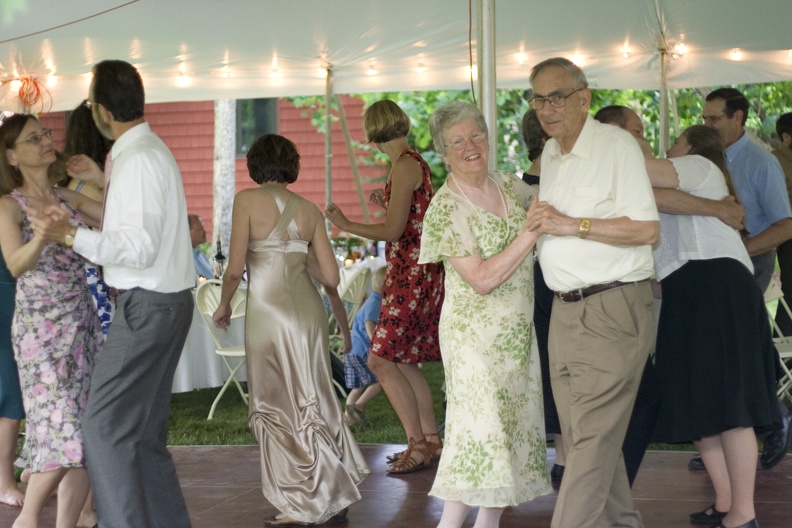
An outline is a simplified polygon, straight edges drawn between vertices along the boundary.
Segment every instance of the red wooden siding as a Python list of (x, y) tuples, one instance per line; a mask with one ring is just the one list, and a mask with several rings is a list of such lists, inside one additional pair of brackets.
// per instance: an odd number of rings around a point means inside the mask
[[(204, 219), (209, 239), (212, 240), (212, 197), (214, 125), (214, 103), (210, 101), (196, 102), (167, 103), (146, 105), (146, 118), (152, 129), (170, 148), (181, 170), (189, 212), (197, 214)], [(303, 109), (296, 109), (285, 99), (279, 102), (279, 133), (295, 142), (301, 154), (301, 172), (299, 178), (290, 188), (323, 209), (325, 200), (325, 136), (317, 133), (308, 116), (302, 117)], [(343, 209), (348, 217), (356, 221), (363, 221), (362, 211), (357, 195), (351, 164), (348, 158), (340, 123), (335, 122), (332, 127), (332, 185), (333, 201)], [(362, 122), (362, 102), (358, 98), (342, 97), (352, 139), (361, 142), (365, 140)], [(41, 115), (42, 126), (54, 129), (54, 140), (57, 148), (62, 148), (66, 124), (65, 112)], [(358, 165), (366, 199), (372, 190), (384, 184), (365, 183), (367, 178), (384, 176), (386, 168)], [(241, 155), (236, 162), (236, 181), (237, 191), (257, 185), (248, 176), (245, 157)], [(380, 209), (373, 206), (369, 209), (372, 216)]]

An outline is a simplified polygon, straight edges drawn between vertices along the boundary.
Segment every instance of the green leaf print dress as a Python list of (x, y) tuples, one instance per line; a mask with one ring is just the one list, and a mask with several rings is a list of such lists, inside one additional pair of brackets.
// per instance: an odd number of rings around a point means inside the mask
[(445, 445), (430, 495), (475, 506), (500, 507), (519, 504), (552, 491), (547, 477), (541, 377), (533, 321), (533, 259), (528, 258), (505, 283), (487, 295), (477, 294), (446, 260), (451, 257), (461, 257), (479, 254), (486, 259), (499, 253), (510, 244), (525, 225), (525, 209), (521, 206), (514, 186), (523, 183), (511, 174), (493, 173), (493, 178), (503, 191), (508, 209), (507, 219), (500, 218), (473, 204), (444, 185), (433, 199), (425, 215), (419, 263), (443, 262), (445, 266), (445, 298), (440, 319), (439, 336), (446, 377), (447, 401)]

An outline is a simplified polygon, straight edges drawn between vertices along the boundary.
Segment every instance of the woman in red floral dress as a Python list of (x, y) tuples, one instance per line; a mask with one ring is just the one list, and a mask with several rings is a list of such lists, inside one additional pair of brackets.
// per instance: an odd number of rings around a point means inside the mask
[(436, 264), (418, 265), (423, 218), (433, 194), (429, 167), (416, 151), (411, 149), (406, 139), (410, 126), (409, 117), (391, 100), (381, 100), (370, 106), (363, 115), (367, 139), (390, 158), (392, 168), (384, 190), (372, 192), (371, 201), (386, 209), (385, 222), (378, 224), (351, 223), (335, 204), (329, 204), (325, 212), (326, 217), (340, 229), (369, 239), (386, 241), (387, 265), (380, 315), (372, 340), (368, 364), (381, 383), (404, 427), (408, 441), (408, 449), (391, 457), (390, 473), (407, 473), (429, 467), (442, 448), (433, 407), (431, 391), (417, 364), (441, 360), (438, 338), (438, 325), (443, 298), (443, 266)]

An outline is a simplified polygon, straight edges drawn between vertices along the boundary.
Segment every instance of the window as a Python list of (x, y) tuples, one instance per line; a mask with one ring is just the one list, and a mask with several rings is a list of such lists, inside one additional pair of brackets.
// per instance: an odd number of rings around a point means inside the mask
[(264, 134), (271, 133), (278, 133), (278, 98), (260, 98), (258, 99), (251, 99), (237, 100), (237, 155), (245, 156), (250, 146), (254, 140)]

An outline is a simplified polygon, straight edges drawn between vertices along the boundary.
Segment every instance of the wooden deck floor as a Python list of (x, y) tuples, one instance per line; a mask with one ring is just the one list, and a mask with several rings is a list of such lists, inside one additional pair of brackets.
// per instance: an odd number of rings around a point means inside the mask
[[(193, 522), (194, 528), (261, 528), (263, 518), (275, 515), (276, 510), (264, 500), (259, 487), (259, 470), (258, 449), (254, 446), (199, 446), (195, 447), (172, 447), (172, 451)], [(442, 501), (426, 496), (434, 477), (434, 469), (397, 477), (386, 475), (384, 457), (401, 447), (389, 445), (362, 445), (362, 449), (374, 473), (361, 486), (362, 500), (351, 507), (346, 528), (435, 528), (442, 510)], [(706, 473), (687, 470), (686, 464), (691, 452), (649, 452), (646, 457), (633, 489), (635, 501), (643, 517), (646, 528), (691, 528), (687, 513), (704, 509), (712, 503), (713, 495)], [(768, 471), (758, 470), (756, 496), (757, 515), (762, 528), (787, 528), (792, 526), (792, 457), (788, 457), (773, 469)], [(549, 528), (556, 497), (552, 494), (507, 510), (501, 520), (501, 528)], [(0, 509), (0, 527), (10, 527), (19, 510), (3, 505)], [(42, 528), (54, 526), (55, 497), (48, 502), (42, 520)], [(467, 527), (472, 526), (475, 514), (474, 510), (468, 518)], [(548, 465), (552, 464), (554, 454), (551, 449), (548, 454)]]

